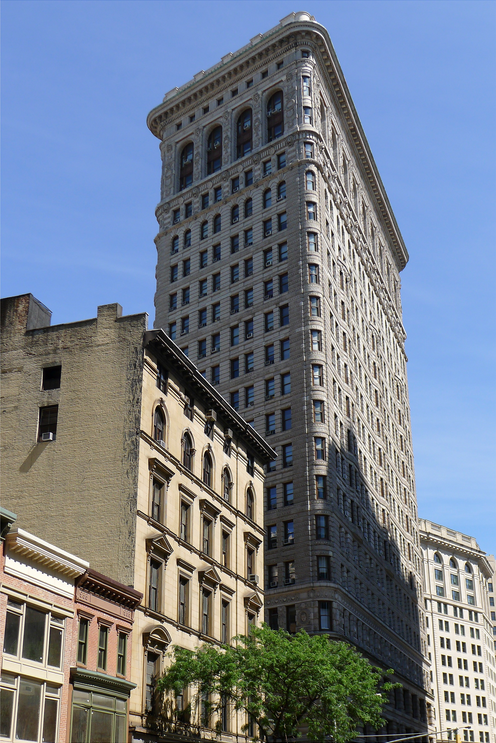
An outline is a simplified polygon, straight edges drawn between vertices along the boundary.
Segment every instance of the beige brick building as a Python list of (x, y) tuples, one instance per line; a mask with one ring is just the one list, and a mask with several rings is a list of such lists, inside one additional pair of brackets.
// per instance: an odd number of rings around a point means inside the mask
[[(263, 467), (275, 454), (261, 436), (227, 403), (162, 331), (147, 331), (147, 315), (122, 316), (119, 305), (99, 306), (97, 319), (50, 327), (50, 312), (30, 294), (2, 301), (3, 420), (2, 443), (4, 501), (23, 522), (65, 548), (74, 545), (93, 568), (144, 594), (135, 615), (130, 677), (136, 687), (131, 693), (129, 708), (132, 739), (151, 741), (195, 725), (200, 729), (198, 711), (189, 709), (186, 694), (165, 709), (153, 688), (171, 643), (193, 648), (202, 640), (219, 644), (262, 620), (263, 588), (258, 579), (263, 570)], [(245, 719), (237, 718), (226, 707), (220, 717), (226, 739), (241, 734)], [(114, 622), (112, 653), (118, 658), (119, 637), (126, 629)], [(74, 680), (84, 684), (85, 669), (73, 673)], [(214, 733), (204, 724), (201, 735), (208, 737)], [(98, 580), (93, 574), (94, 592), (98, 597)]]
[(431, 681), (437, 718), (436, 729), (448, 731), (443, 737), (454, 741), (457, 728), (462, 740), (480, 743), (496, 743), (496, 660), (491, 618), (491, 599), (494, 595), (493, 586), (493, 569), (489, 560), (474, 538), (424, 519), (420, 519), (420, 536), (423, 555), (428, 651), (428, 656), (431, 663)]
[(276, 26), (169, 93), (148, 116), (149, 129), (159, 139), (162, 162), (161, 200), (158, 206), (156, 325), (167, 330), (211, 382), (275, 448), (279, 458), (268, 468), (265, 494), (266, 556), (266, 617), (271, 626), (327, 633), (354, 643), (376, 663), (393, 668), (403, 688), (386, 711), (388, 734), (426, 731), (428, 675), (419, 542), (399, 275), (409, 258), (327, 31), (307, 13), (291, 13)]

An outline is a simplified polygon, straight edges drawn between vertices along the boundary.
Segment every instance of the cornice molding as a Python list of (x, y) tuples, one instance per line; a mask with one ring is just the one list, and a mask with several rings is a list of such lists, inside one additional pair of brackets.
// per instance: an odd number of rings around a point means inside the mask
[(84, 574), (89, 567), (88, 562), (57, 547), (52, 545), (22, 529), (16, 528), (9, 532), (5, 540), (7, 552), (31, 559), (35, 562), (63, 575), (69, 579), (75, 579)]

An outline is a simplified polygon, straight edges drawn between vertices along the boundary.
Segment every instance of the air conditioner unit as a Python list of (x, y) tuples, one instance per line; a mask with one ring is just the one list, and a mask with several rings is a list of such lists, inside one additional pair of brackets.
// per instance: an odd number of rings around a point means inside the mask
[(229, 428), (225, 430), (225, 438), (228, 439), (232, 439), (233, 437), (233, 430)]
[(247, 333), (246, 335), (246, 339), (251, 339), (253, 337), (253, 333)]
[(278, 586), (278, 582), (276, 581), (271, 581), (269, 585), (270, 588), (274, 588)]
[(239, 190), (239, 186), (233, 186), (232, 189), (232, 193), (234, 193), (238, 191)]
[(163, 448), (165, 448), (165, 442), (162, 440), (157, 438), (156, 443)]
[(270, 359), (265, 361), (265, 366), (272, 365), (274, 364), (274, 359)]
[(211, 354), (214, 354), (220, 352), (220, 348), (212, 348), (211, 350)]
[(265, 267), (269, 267), (273, 265), (273, 263), (272, 259), (269, 259), (265, 261)]
[(239, 217), (233, 217), (232, 220), (232, 224), (238, 223), (239, 219)]
[(291, 585), (295, 583), (295, 579), (293, 578), (289, 578), (284, 580), (284, 585)]
[(206, 357), (207, 356), (206, 352), (204, 352), (199, 354), (198, 353), (198, 358), (201, 359)]
[(253, 242), (251, 241), (246, 241), (245, 243), (245, 247), (249, 247), (253, 245)]
[(246, 407), (252, 407), (254, 406), (254, 402), (252, 401), (250, 402), (248, 402)]
[(265, 231), (265, 237), (267, 237), (271, 235), (272, 234), (272, 230), (271, 228), (266, 230)]
[(277, 199), (278, 202), (284, 200), (285, 200), (286, 196), (278, 196)]
[(248, 580), (253, 583), (258, 584), (259, 582), (259, 576), (254, 574), (250, 574)]
[(294, 543), (294, 538), (284, 539), (283, 543), (285, 546), (289, 545), (293, 545)]
[(187, 334), (188, 334), (189, 331), (187, 330), (182, 330), (180, 335), (183, 336)]
[(264, 297), (265, 300), (267, 300), (271, 298), (273, 298), (273, 293), (266, 293)]
[(270, 430), (266, 431), (266, 436), (274, 435), (275, 434), (275, 430)]
[(275, 395), (273, 394), (268, 394), (264, 396), (266, 401), (274, 398)]
[(215, 410), (214, 409), (210, 409), (206, 411), (206, 417), (208, 421), (214, 421), (214, 423), (217, 419), (217, 414)]
[(207, 322), (201, 322), (199, 325), (200, 328), (205, 327), (207, 326)]
[(236, 314), (239, 312), (239, 309), (231, 309), (230, 313), (231, 315)]
[(42, 442), (53, 441), (55, 437), (53, 432), (45, 432), (41, 434), (41, 440)]

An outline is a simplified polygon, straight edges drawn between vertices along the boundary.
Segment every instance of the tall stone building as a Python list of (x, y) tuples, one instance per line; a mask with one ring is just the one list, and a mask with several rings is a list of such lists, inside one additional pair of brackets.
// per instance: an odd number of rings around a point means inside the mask
[(403, 688), (387, 711), (388, 733), (425, 730), (427, 675), (419, 541), (399, 277), (409, 258), (327, 31), (307, 13), (293, 13), (178, 89), (174, 88), (148, 116), (148, 127), (159, 140), (162, 159), (161, 200), (158, 206), (156, 326), (165, 328), (206, 377), (260, 433), (269, 437), (279, 457), (267, 470), (265, 499), (266, 549), (266, 617), (271, 626), (327, 633), (354, 643), (377, 664), (394, 668)]
[[(129, 737), (117, 717), (111, 734), (100, 737), (85, 722), (90, 706), (80, 693), (104, 673), (123, 678), (129, 663), (128, 709), (132, 740), (150, 742), (187, 734), (215, 738), (214, 725), (219, 721), (224, 741), (244, 736), (245, 717), (227, 708), (205, 720), (184, 693), (169, 707), (155, 692), (155, 682), (163, 672), (166, 652), (175, 644), (193, 650), (201, 641), (219, 644), (263, 621), (263, 518), (264, 466), (275, 454), (262, 437), (230, 406), (161, 330), (147, 331), (147, 314), (123, 316), (119, 304), (100, 306), (96, 318), (62, 325), (50, 325), (50, 311), (30, 294), (2, 300), (2, 504), (17, 514), (19, 522), (66, 550), (75, 546), (82, 559), (90, 562), (92, 569), (78, 586), (78, 661), (71, 674), (74, 686), (71, 740), (121, 743)], [(143, 594), (143, 600), (135, 610), (132, 647), (125, 642), (130, 607), (108, 608), (104, 599), (116, 604)], [(99, 639), (98, 653), (79, 651), (88, 638)], [(125, 584), (118, 588), (98, 573)], [(88, 607), (97, 607), (105, 616), (95, 616)], [(123, 686), (116, 677), (112, 683), (117, 690)]]
[(420, 535), (423, 557), (428, 649), (428, 656), (432, 664), (431, 679), (437, 719), (437, 728), (449, 731), (445, 738), (455, 740), (457, 730), (464, 741), (480, 743), (496, 743), (496, 661), (491, 612), (494, 605), (494, 557), (485, 555), (475, 538), (421, 518), (420, 523)]

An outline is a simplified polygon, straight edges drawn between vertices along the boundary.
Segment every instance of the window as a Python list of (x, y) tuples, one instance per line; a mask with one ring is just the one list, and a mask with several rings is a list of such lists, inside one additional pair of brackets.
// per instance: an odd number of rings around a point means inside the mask
[(312, 123), (312, 108), (304, 105), (303, 110), (303, 123), (311, 125)]
[(219, 186), (215, 188), (214, 189), (214, 203), (219, 203), (222, 199), (222, 188), (223, 187)]
[(284, 522), (284, 545), (290, 545), (294, 544), (294, 524), (293, 520)]
[(313, 416), (314, 422), (324, 423), (324, 401), (320, 400), (313, 400)]
[(290, 407), (281, 411), (281, 426), (283, 431), (290, 430), (292, 426), (292, 412)]
[(266, 414), (265, 419), (265, 431), (266, 435), (271, 435), (275, 434), (276, 430), (275, 421), (275, 413), (269, 413), (271, 414)]
[(194, 147), (193, 143), (189, 143), (182, 148), (180, 159), (180, 167), (179, 178), (180, 176), (179, 190), (183, 190), (193, 184), (193, 163)]
[(198, 341), (198, 358), (205, 358), (207, 354), (207, 343), (206, 339), (201, 339), (203, 340)]
[(245, 373), (248, 373), (254, 370), (254, 352), (250, 352), (246, 354), (245, 354), (244, 358), (245, 364)]
[(189, 580), (186, 576), (180, 575), (179, 578), (179, 605), (178, 618), (179, 624), (182, 624), (187, 627), (189, 626)]
[(206, 452), (203, 457), (203, 461), (202, 480), (208, 487), (212, 487), (212, 459), (210, 453)]
[(231, 330), (231, 346), (235, 346), (239, 344), (239, 325), (238, 325), (231, 327), (230, 332)]
[(252, 113), (251, 109), (247, 109), (241, 113), (237, 121), (237, 158), (243, 157), (251, 152), (252, 148)]
[(193, 458), (194, 451), (191, 438), (188, 432), (184, 432), (182, 440), (182, 460), (183, 466), (187, 469), (191, 471), (192, 470)]
[(290, 372), (286, 372), (286, 373), (281, 374), (281, 395), (291, 394), (291, 377)]
[(252, 407), (254, 404), (254, 386), (250, 386), (245, 388), (245, 407)]
[(235, 283), (239, 281), (239, 264), (234, 264), (236, 265), (231, 266), (231, 283)]
[(294, 493), (293, 482), (283, 483), (284, 505), (287, 506), (293, 505), (294, 499)]
[(202, 210), (208, 208), (209, 204), (209, 194), (207, 193), (205, 194), (203, 194), (201, 198)]
[(269, 175), (272, 171), (272, 166), (270, 158), (269, 160), (263, 162), (262, 167), (263, 165), (263, 176)]
[(227, 467), (223, 469), (222, 482), (222, 489), (224, 500), (230, 503), (231, 496), (231, 492), (233, 484), (231, 476), (228, 468)]
[(255, 552), (253, 548), (247, 546), (246, 551), (246, 576), (250, 581), (252, 576), (253, 576), (255, 572)]
[(294, 560), (284, 562), (284, 568), (285, 576), (284, 581), (285, 585), (291, 585), (295, 583), (295, 565)]
[(312, 382), (314, 386), (323, 386), (323, 368), (321, 365), (313, 364), (312, 367)]
[(277, 201), (281, 201), (285, 199), (286, 199), (286, 183), (283, 181), (278, 184), (277, 195)]
[(317, 234), (312, 232), (308, 232), (307, 235), (307, 249), (311, 252), (318, 252), (318, 249)]
[(203, 516), (202, 525), (202, 544), (201, 551), (206, 555), (211, 555), (212, 547), (212, 521), (205, 516)]
[(253, 184), (253, 172), (251, 169), (245, 172), (245, 187), (247, 187)]
[(220, 303), (216, 303), (212, 305), (212, 322), (215, 322), (220, 320)]
[(284, 131), (283, 108), (283, 95), (281, 91), (277, 91), (270, 98), (267, 105), (267, 139), (269, 142), (281, 136)]
[(273, 311), (264, 314), (264, 328), (265, 332), (268, 332), (274, 329), (274, 315)]
[(221, 642), (226, 645), (230, 639), (230, 627), (229, 629), (230, 621), (229, 623), (230, 615), (230, 602), (226, 600), (222, 600), (221, 605)]
[(184, 260), (183, 263), (183, 277), (186, 277), (190, 275), (191, 265), (191, 259), (187, 258), (189, 259)]
[(201, 308), (203, 309), (199, 310), (198, 317), (198, 325), (201, 329), (201, 327), (205, 327), (207, 324), (207, 309), (205, 308)]
[(283, 462), (283, 468), (287, 468), (293, 466), (293, 449), (292, 444), (287, 444), (282, 446)]
[(210, 134), (207, 141), (207, 174), (212, 174), (219, 171), (222, 166), (222, 127), (217, 125)]
[(199, 268), (201, 269), (207, 266), (208, 264), (208, 252), (209, 251), (205, 250), (199, 253)]
[(163, 482), (154, 477), (152, 478), (151, 497), (151, 515), (154, 520), (159, 522), (164, 523), (165, 509), (165, 497), (164, 499), (165, 486)]
[(252, 228), (250, 228), (244, 231), (244, 243), (245, 247), (249, 247), (253, 245), (253, 232)]
[(265, 398), (266, 400), (271, 399), (275, 396), (275, 382), (274, 378), (272, 378), (265, 381)]
[(313, 158), (313, 144), (310, 142), (305, 142), (304, 145), (304, 150), (305, 158)]
[(239, 391), (235, 391), (230, 393), (230, 403), (232, 407), (236, 410), (239, 410)]
[(253, 520), (254, 516), (254, 494), (252, 489), (248, 488), (246, 496), (246, 516), (252, 520)]
[(169, 295), (169, 311), (171, 311), (176, 310), (178, 305), (177, 302), (177, 293), (172, 293), (174, 294)]
[(319, 274), (319, 266), (316, 264), (308, 264), (309, 278), (309, 283), (316, 284), (320, 283)]
[(327, 496), (326, 481), (326, 476), (322, 475), (316, 475), (315, 481), (316, 487), (316, 498), (324, 500)]
[(273, 279), (264, 282), (264, 300), (267, 300), (273, 298), (274, 294), (273, 285)]
[(193, 211), (192, 206), (192, 202), (189, 202), (185, 204), (185, 218), (188, 218), (192, 216)]
[(271, 206), (272, 202), (271, 188), (264, 190), (263, 197), (263, 208), (267, 208)]
[(331, 602), (323, 601), (319, 601), (319, 626), (320, 630), (331, 630)]
[(58, 405), (40, 407), (39, 412), (38, 441), (50, 441), (56, 439), (58, 412)]
[(305, 175), (305, 181), (306, 189), (309, 190), (316, 190), (316, 177), (314, 172), (312, 171), (307, 171)]
[(169, 337), (173, 340), (176, 340), (177, 332), (177, 322), (173, 322), (169, 324), (168, 333)]
[(330, 561), (329, 556), (317, 556), (317, 580), (330, 580)]
[(181, 319), (181, 335), (183, 336), (189, 333), (189, 316), (187, 316)]
[(60, 388), (61, 372), (61, 366), (60, 365), (56, 366), (48, 367), (43, 368), (42, 373), (42, 390), (49, 390), (56, 389)]
[(126, 675), (127, 665), (127, 633), (120, 632), (118, 633), (117, 656), (117, 674), (124, 676)]
[(250, 258), (245, 260), (244, 263), (244, 277), (247, 278), (253, 274), (253, 259), (251, 256)]
[(316, 518), (316, 539), (328, 539), (328, 517), (324, 515), (318, 515), (314, 518)]
[(211, 591), (203, 587), (201, 597), (202, 595), (202, 605), (201, 628), (201, 632), (206, 635), (211, 635), (211, 613), (212, 595), (212, 591)]
[(287, 338), (280, 341), (280, 356), (281, 360), (286, 360), (290, 358), (290, 340)]
[(188, 305), (190, 302), (190, 289), (191, 288), (187, 287), (182, 290), (182, 306)]
[(284, 152), (277, 155), (277, 166), (279, 170), (284, 168), (285, 166), (286, 168), (286, 153)]
[(214, 293), (220, 290), (221, 285), (220, 280), (221, 276), (220, 273), (217, 273), (212, 275), (212, 292)]
[(283, 327), (289, 325), (289, 305), (284, 305), (286, 306), (280, 307), (280, 327)]
[[(109, 627), (100, 624), (99, 630), (98, 653), (97, 667), (102, 670), (106, 671), (107, 663), (108, 645)], [(150, 598), (149, 605), (151, 609), (157, 611), (158, 609), (158, 596), (154, 596), (152, 605), (152, 597), (150, 591)], [(161, 563), (158, 563), (160, 568)]]
[(282, 231), (286, 229), (287, 227), (287, 214), (288, 213), (284, 212), (282, 213), (277, 215), (278, 221), (278, 231)]
[(311, 332), (311, 347), (312, 351), (322, 351), (322, 335), (320, 330), (313, 329)]
[(231, 296), (231, 311), (230, 309), (231, 314), (235, 314), (239, 312), (239, 295), (237, 294)]
[(253, 288), (251, 288), (244, 291), (244, 303), (245, 309), (249, 308), (253, 306)]
[(266, 488), (266, 494), (267, 510), (273, 510), (277, 508), (277, 486), (270, 486)]
[(310, 77), (305, 75), (303, 76), (302, 77), (302, 92), (304, 96), (309, 96), (311, 95), (310, 82)]
[(271, 344), (265, 347), (265, 366), (274, 364), (275, 358), (274, 350), (274, 346), (275, 345)]
[[(46, 741), (55, 741), (59, 708), (60, 690), (49, 683), (37, 682), (17, 676), (2, 673), (0, 691), (2, 716), (0, 722), (0, 735), (11, 740), (17, 740), (40, 741), (39, 732), (42, 731), (42, 739)], [(14, 722), (15, 724), (15, 739), (14, 734)]]
[(307, 202), (306, 206), (307, 210), (307, 219), (310, 220), (317, 220), (317, 204), (313, 202)]
[(213, 233), (216, 234), (220, 232), (221, 230), (221, 214), (216, 214), (213, 220)]
[(55, 668), (61, 668), (64, 628), (65, 624), (64, 619), (50, 612), (43, 612), (26, 604), (20, 603), (9, 598), (7, 603), (7, 607), (3, 650), (4, 654), (46, 665)]
[(180, 221), (180, 209), (178, 208), (179, 209), (174, 209), (172, 215), (172, 223), (173, 225), (179, 223)]
[(282, 294), (288, 292), (289, 288), (289, 277), (287, 273), (286, 273), (279, 276), (279, 293)]
[(296, 605), (288, 605), (286, 608), (286, 630), (291, 634), (296, 634)]
[(220, 366), (217, 365), (211, 368), (211, 383), (214, 387), (215, 386), (219, 385), (220, 381)]
[(245, 219), (251, 216), (252, 216), (253, 208), (253, 203), (251, 198), (249, 198), (245, 201), (244, 208), (244, 217)]
[(200, 227), (200, 239), (202, 240), (207, 238), (208, 236), (208, 221), (203, 221)]
[(188, 229), (184, 234), (183, 247), (187, 248), (191, 247), (191, 230)]
[(86, 665), (87, 659), (88, 638), (89, 622), (88, 618), (80, 617), (78, 625), (78, 641), (77, 662)]
[(442, 570), (436, 569), (435, 570), (435, 580), (438, 581), (443, 581), (443, 574)]
[(165, 421), (164, 416), (160, 408), (156, 407), (154, 414), (154, 421), (153, 436), (154, 440), (163, 444), (165, 437), (164, 433), (165, 425)]

